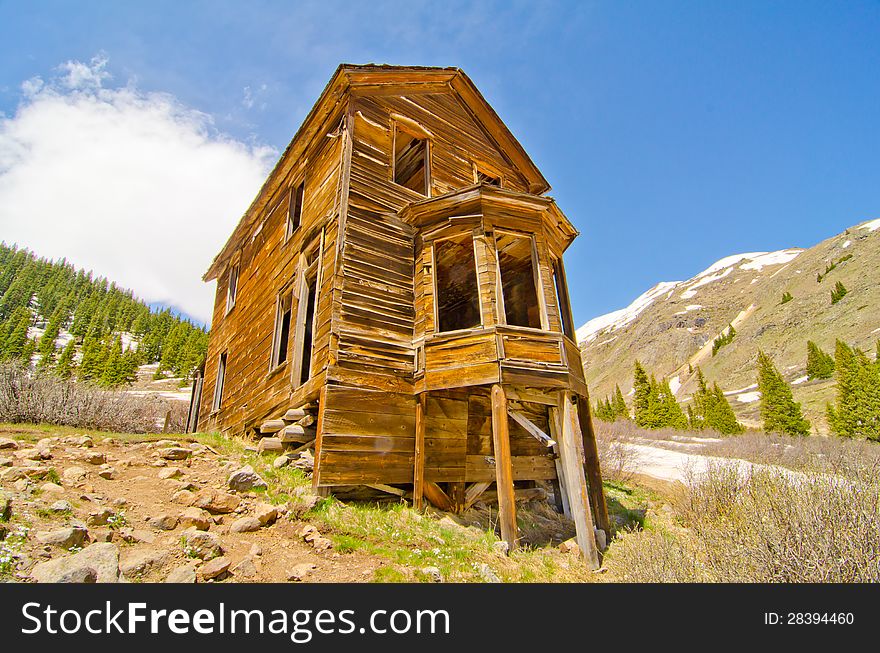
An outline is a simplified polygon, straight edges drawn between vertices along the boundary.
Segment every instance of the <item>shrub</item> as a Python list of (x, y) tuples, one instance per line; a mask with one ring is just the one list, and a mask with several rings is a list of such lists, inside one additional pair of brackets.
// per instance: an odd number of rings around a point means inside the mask
[(170, 402), (136, 396), (119, 391), (105, 391), (91, 384), (59, 379), (53, 376), (34, 374), (20, 364), (9, 363), (0, 365), (0, 421), (15, 423), (42, 423), (79, 428), (136, 433), (158, 432), (162, 430), (166, 414), (170, 409), (169, 431), (181, 432), (186, 419), (187, 407), (183, 401)]

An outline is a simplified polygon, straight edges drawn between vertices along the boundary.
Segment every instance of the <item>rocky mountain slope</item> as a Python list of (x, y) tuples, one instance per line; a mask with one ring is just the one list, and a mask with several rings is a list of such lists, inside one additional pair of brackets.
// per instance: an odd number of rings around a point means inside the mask
[[(728, 396), (739, 418), (748, 425), (759, 425), (755, 362), (758, 349), (766, 351), (793, 386), (796, 400), (801, 401), (817, 433), (827, 432), (824, 416), (825, 403), (834, 397), (833, 381), (808, 381), (805, 374), (807, 341), (812, 340), (830, 354), (838, 338), (873, 353), (880, 334), (880, 220), (873, 220), (851, 228), (806, 250), (794, 248), (775, 252), (757, 252), (726, 257), (687, 281), (660, 282), (625, 308), (590, 320), (576, 332), (585, 359), (586, 377), (594, 398), (605, 397), (618, 383), (625, 395), (631, 391), (633, 362), (637, 359), (659, 378), (666, 376), (680, 400), (686, 400), (694, 390), (695, 378), (690, 369), (700, 365), (709, 381), (717, 381)], [(732, 323), (737, 336), (712, 356), (713, 341)], [(849, 293), (834, 305), (831, 301), (831, 291), (840, 281)], [(792, 300), (783, 303), (783, 293), (791, 293)]]

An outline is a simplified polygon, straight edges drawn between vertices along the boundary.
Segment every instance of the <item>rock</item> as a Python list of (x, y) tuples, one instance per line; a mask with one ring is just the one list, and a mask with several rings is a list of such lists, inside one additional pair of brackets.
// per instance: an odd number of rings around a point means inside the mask
[(507, 542), (503, 541), (498, 541), (493, 544), (493, 548), (494, 552), (501, 556), (507, 556), (509, 552), (509, 546)]
[(27, 474), (24, 468), (16, 466), (4, 468), (0, 475), (0, 481), (7, 482), (13, 482), (18, 480), (27, 478)]
[(239, 497), (217, 490), (208, 488), (197, 493), (193, 505), (213, 513), (225, 514), (233, 512), (239, 505), (241, 501)]
[(11, 501), (9, 497), (4, 494), (0, 494), (0, 520), (8, 520), (11, 515)]
[(286, 455), (280, 455), (275, 458), (273, 462), (273, 468), (278, 469), (285, 467), (290, 463), (290, 458)]
[(178, 519), (181, 525), (186, 528), (193, 527), (199, 530), (205, 531), (209, 529), (212, 522), (210, 513), (202, 509), (194, 507), (189, 507), (181, 512)]
[(256, 517), (246, 516), (235, 520), (230, 526), (230, 531), (237, 533), (253, 532), (259, 530), (261, 523)]
[(205, 580), (217, 579), (227, 572), (231, 564), (231, 560), (225, 556), (220, 556), (209, 561), (199, 569), (199, 575)]
[(59, 513), (70, 512), (73, 510), (72, 506), (69, 501), (65, 500), (58, 500), (49, 506), (49, 511)]
[(100, 529), (95, 529), (89, 532), (90, 539), (95, 542), (111, 542), (114, 537), (114, 533), (112, 529), (106, 528)]
[(30, 485), (30, 479), (26, 478), (20, 478), (13, 483), (13, 486), (16, 491), (20, 493), (23, 493), (27, 491)]
[(597, 528), (594, 528), (594, 530), (597, 548), (601, 551), (604, 551), (607, 547), (607, 536), (605, 530)]
[(115, 515), (114, 511), (106, 507), (98, 507), (90, 512), (86, 523), (90, 526), (100, 526), (108, 524), (109, 519)]
[(36, 539), (43, 544), (68, 549), (75, 546), (81, 546), (88, 540), (88, 533), (87, 529), (80, 527), (68, 527), (50, 531), (44, 531), (35, 533)]
[(82, 436), (75, 439), (74, 442), (77, 446), (84, 448), (89, 448), (94, 447), (94, 442), (90, 436)]
[(166, 513), (160, 513), (150, 520), (152, 525), (159, 529), (168, 531), (173, 530), (178, 526), (178, 518), (174, 515)]
[(167, 552), (156, 549), (147, 549), (143, 550), (126, 552), (122, 557), (120, 564), (120, 571), (124, 576), (129, 577), (143, 576), (154, 568), (160, 567), (167, 563), (170, 557)]
[(13, 465), (13, 460), (9, 458), (5, 457), (0, 457), (0, 467), (9, 467)]
[(131, 543), (140, 543), (153, 544), (156, 540), (156, 535), (147, 530), (141, 529), (134, 529), (125, 527), (120, 529), (120, 535), (124, 541)]
[(102, 465), (107, 462), (105, 454), (101, 452), (95, 451), (94, 452), (90, 451), (81, 456), (81, 460), (87, 463), (94, 465)]
[(578, 554), (581, 552), (575, 538), (571, 538), (559, 544), (558, 548), (562, 553), (571, 554), (571, 553)]
[(179, 467), (165, 467), (160, 470), (157, 475), (159, 479), (170, 479), (179, 477), (183, 474)]
[(263, 550), (260, 544), (254, 543), (251, 547), (249, 554), (250, 556), (257, 557), (262, 556)]
[(83, 578), (91, 577), (90, 569), (94, 574), (96, 583), (114, 583), (120, 581), (119, 564), (119, 550), (111, 543), (96, 543), (90, 545), (78, 553), (66, 556), (35, 565), (31, 572), (31, 578), (42, 583), (51, 583), (60, 582), (64, 579)]
[(166, 460), (183, 460), (190, 456), (192, 452), (190, 449), (176, 446), (158, 450), (157, 455)]
[(478, 571), (483, 582), (492, 583), (499, 583), (501, 582), (500, 578), (496, 575), (488, 564), (482, 563), (480, 566)]
[(59, 583), (84, 583), (91, 584), (97, 582), (97, 571), (91, 567), (77, 567), (65, 573), (64, 573), (53, 582)]
[(196, 575), (195, 566), (192, 564), (187, 564), (176, 568), (170, 572), (166, 578), (165, 583), (196, 583)]
[(47, 449), (30, 448), (28, 449), (21, 449), (15, 452), (15, 457), (20, 459), (36, 461), (41, 460), (47, 460), (52, 458), (51, 452)]
[(307, 524), (300, 529), (299, 534), (303, 539), (305, 541), (310, 543), (315, 539), (320, 536), (320, 532), (313, 525)]
[(201, 531), (191, 527), (184, 531), (182, 538), (184, 545), (184, 551), (186, 555), (206, 560), (222, 555), (223, 551), (219, 538), (212, 533), (205, 531)]
[(19, 447), (18, 443), (14, 440), (9, 438), (0, 438), (0, 449), (7, 449), (14, 450)]
[(98, 476), (106, 480), (111, 480), (115, 479), (116, 475), (116, 470), (111, 466), (107, 465), (102, 467), (98, 472)]
[(421, 568), (420, 572), (425, 576), (432, 582), (439, 583), (443, 581), (443, 577), (438, 567), (432, 566)]
[(321, 501), (321, 497), (310, 493), (298, 494), (295, 502), (291, 507), (290, 511), (293, 517), (299, 518), (317, 506)]
[(299, 458), (292, 462), (293, 466), (304, 471), (312, 471), (314, 467), (314, 458), (312, 453), (308, 450), (299, 453)]
[(62, 474), (62, 479), (66, 484), (75, 485), (81, 482), (85, 479), (87, 472), (82, 468), (75, 466), (67, 467)]
[(252, 579), (256, 577), (258, 572), (256, 565), (251, 557), (244, 557), (237, 565), (230, 570), (235, 576), (239, 576), (246, 579)]
[(256, 507), (254, 511), (256, 517), (260, 523), (260, 524), (265, 526), (274, 523), (278, 516), (278, 512), (276, 507), (270, 504), (261, 502)]
[(268, 484), (255, 472), (252, 466), (247, 465), (231, 473), (227, 481), (228, 488), (238, 491), (246, 491), (259, 488), (264, 490)]
[(40, 491), (44, 493), (51, 494), (64, 494), (65, 491), (63, 487), (55, 483), (47, 482), (40, 486)]
[(121, 497), (119, 497), (115, 499), (114, 498), (113, 503), (114, 507), (120, 507), (120, 508), (125, 506), (128, 505), (128, 501)]
[(192, 506), (194, 502), (196, 497), (195, 493), (194, 493), (189, 490), (179, 490), (173, 494), (172, 498), (172, 502), (182, 505), (187, 506)]
[(289, 571), (287, 580), (297, 582), (301, 581), (313, 571), (317, 568), (315, 564), (306, 562), (294, 565)]

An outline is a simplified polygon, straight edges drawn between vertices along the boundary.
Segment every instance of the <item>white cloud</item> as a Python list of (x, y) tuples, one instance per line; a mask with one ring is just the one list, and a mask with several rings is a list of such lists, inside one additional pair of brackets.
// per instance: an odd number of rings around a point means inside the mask
[(59, 67), (62, 76), (48, 82), (35, 78), (23, 84), (23, 100), (14, 116), (0, 119), (0, 239), (31, 248), (39, 255), (67, 259), (134, 290), (145, 301), (169, 303), (206, 322), (211, 318), (214, 287), (201, 281), (201, 277), (260, 187), (275, 153), (269, 148), (252, 146), (215, 133), (210, 116), (184, 106), (171, 95), (143, 92), (134, 87), (106, 88), (106, 59), (98, 56), (89, 63), (68, 62)]

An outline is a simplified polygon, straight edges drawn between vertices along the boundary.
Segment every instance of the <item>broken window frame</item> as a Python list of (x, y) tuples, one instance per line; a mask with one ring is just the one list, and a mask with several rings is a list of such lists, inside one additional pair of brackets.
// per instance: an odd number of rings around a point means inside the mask
[(576, 343), (576, 329), (574, 324), (566, 275), (563, 262), (561, 257), (552, 259), (552, 272), (554, 289), (556, 294), (558, 317), (560, 324), (560, 331), (571, 340)]
[(288, 207), (285, 231), (285, 242), (289, 241), (301, 226), (302, 221), (305, 196), (304, 192), (305, 188), (305, 179), (301, 178), (290, 185), (288, 193)]
[[(504, 176), (497, 170), (484, 164), (473, 162), (473, 178), (475, 184), (481, 184), (481, 183), (499, 188), (504, 188)], [(481, 179), (481, 176), (490, 180)], [(497, 181), (497, 183), (493, 183), (493, 181)]]
[(225, 315), (228, 315), (234, 307), (236, 302), (240, 277), (240, 261), (238, 260), (230, 264), (227, 274), (227, 289), (226, 298)]
[[(299, 388), (314, 376), (315, 330), (320, 295), (321, 275), (320, 267), (323, 256), (323, 232), (320, 241), (312, 244), (300, 255), (297, 274), (296, 289), (297, 306), (295, 327), (293, 336), (294, 346), (290, 380), (293, 388)], [(308, 352), (306, 352), (306, 334), (309, 333)], [(311, 318), (309, 319), (309, 304), (312, 299)], [(308, 376), (303, 380), (303, 372), (308, 370)], [(310, 292), (312, 285), (315, 289)]]
[(226, 372), (228, 364), (228, 350), (221, 353), (218, 358), (218, 369), (216, 378), (212, 403), (212, 414), (221, 411)]
[[(392, 145), (391, 156), (391, 180), (395, 185), (400, 186), (414, 192), (427, 197), (431, 197), (431, 158), (432, 148), (431, 139), (425, 133), (420, 130), (410, 126), (402, 124), (401, 120), (393, 120), (393, 127)], [(424, 188), (421, 190), (416, 190), (411, 188), (404, 183), (400, 183), (397, 179), (397, 169), (398, 165), (397, 144), (401, 132), (410, 138), (424, 142)]]
[[(292, 288), (288, 287), (278, 293), (276, 300), (276, 310), (270, 364), (270, 372), (286, 365), (290, 358), (289, 354), (291, 339), (291, 328), (293, 324), (293, 293)], [(285, 313), (287, 322), (285, 335)]]
[[(430, 248), (432, 277), (434, 333), (444, 335), (481, 328), (486, 324), (483, 313), (483, 304), (480, 292), (480, 275), (477, 261), (476, 240), (472, 231), (446, 235), (432, 239)], [(438, 268), (437, 245), (448, 240), (462, 240), (469, 237), (471, 243), (472, 259), (474, 268), (475, 294), (479, 318), (478, 322), (472, 326), (462, 327), (446, 330), (441, 329), (438, 275)]]
[[(500, 325), (521, 329), (526, 329), (534, 331), (549, 331), (549, 325), (545, 300), (542, 290), (541, 274), (535, 234), (507, 229), (495, 228), (493, 235), (493, 244), (495, 252), (496, 274), (496, 304), (498, 312), (497, 319)], [(530, 243), (532, 273), (532, 277), (538, 308), (538, 313), (540, 325), (536, 327), (512, 324), (508, 324), (503, 285), (501, 263), (498, 248), (498, 239), (500, 235), (506, 235), (529, 239)]]

